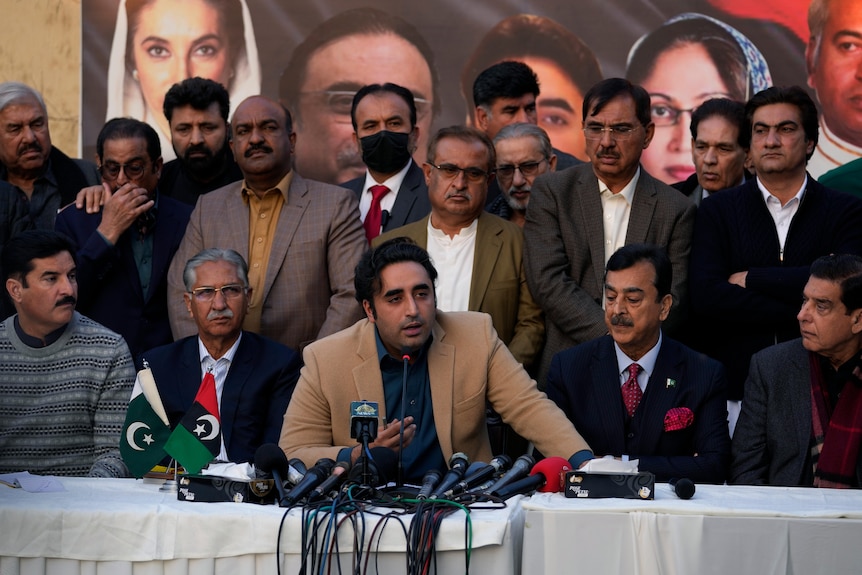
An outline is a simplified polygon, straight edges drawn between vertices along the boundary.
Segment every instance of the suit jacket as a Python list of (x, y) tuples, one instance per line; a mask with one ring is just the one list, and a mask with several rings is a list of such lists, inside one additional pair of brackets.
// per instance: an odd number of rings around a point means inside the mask
[[(486, 212), (482, 212), (478, 219), (475, 253), (468, 306), (470, 311), (478, 311), (490, 314), (495, 330), (517, 360), (525, 366), (530, 366), (537, 358), (542, 346), (544, 337), (544, 324), (541, 310), (533, 299), (527, 286), (523, 258), (523, 233), (518, 226)], [(421, 220), (380, 236), (374, 240), (373, 247), (393, 237), (407, 236), (427, 250), (427, 226), (430, 215)]]
[[(792, 340), (799, 336), (798, 314), (803, 286), (808, 281), (810, 265), (817, 257), (834, 253), (862, 254), (862, 200), (823, 186), (809, 176), (805, 194), (790, 225), (782, 255), (775, 226), (755, 179), (713, 195), (703, 201), (699, 209), (692, 244), (690, 271), (691, 302), (695, 325), (709, 326), (708, 330), (701, 330), (691, 344), (724, 364), (728, 370), (729, 398), (735, 400), (743, 399), (743, 387), (752, 354), (777, 342)], [(729, 283), (727, 278), (738, 271), (748, 271), (745, 288)]]
[(143, 292), (132, 249), (133, 238), (131, 229), (125, 231), (113, 247), (96, 231), (102, 220), (102, 212), (91, 214), (70, 204), (58, 214), (55, 224), (56, 229), (70, 237), (77, 244), (78, 311), (123, 336), (128, 344), (133, 357), (137, 359), (143, 351), (173, 341), (168, 316), (168, 269), (184, 235), (191, 211), (191, 207), (159, 194), (156, 223), (153, 229), (153, 253), (151, 275), (148, 293)]
[[(277, 442), (284, 419), (284, 415), (298, 379), (301, 362), (299, 354), (283, 345), (251, 332), (244, 332), (224, 383), (220, 405), (220, 420), (224, 443), (230, 460), (236, 462), (253, 461), (255, 452), (261, 444)], [(176, 426), (193, 403), (202, 380), (198, 336), (191, 336), (181, 340), (146, 352), (143, 356), (149, 364), (172, 428)]]
[[(597, 456), (627, 454), (640, 460), (639, 470), (653, 472), (660, 481), (685, 477), (697, 482), (723, 483), (726, 477), (730, 456), (730, 441), (728, 433), (726, 403), (726, 383), (723, 366), (718, 362), (698, 353), (667, 337), (663, 337), (655, 366), (642, 399), (632, 418), (628, 418), (622, 398), (620, 377), (613, 339), (607, 335), (556, 354), (552, 362), (548, 380), (548, 395), (564, 412), (592, 447)], [(664, 431), (664, 418), (669, 409), (685, 406), (694, 413), (693, 424), (684, 429)]]
[[(536, 384), (515, 360), (497, 336), (487, 315), (473, 312), (437, 312), (436, 322), (432, 329), (433, 340), (428, 350), (428, 369), (436, 431), (443, 454), (447, 461), (455, 452), (464, 452), (473, 461), (489, 461), (492, 456), (485, 418), (486, 399), (518, 434), (532, 441), (545, 455), (567, 457), (589, 448), (561, 411), (536, 388)], [(351, 401), (366, 400), (379, 403), (381, 421), (389, 421), (394, 416), (385, 414), (385, 401), (375, 335), (376, 327), (364, 318), (350, 328), (308, 346), (304, 352), (304, 364), (296, 390), (287, 411), (279, 444), (290, 457), (299, 457), (309, 466), (322, 457), (336, 458), (340, 449), (357, 445), (350, 436), (350, 405)]]
[[(545, 314), (547, 341), (541, 358), (540, 383), (544, 380), (552, 357), (558, 352), (607, 333), (602, 306), (605, 259), (602, 207), (597, 178), (590, 164), (539, 176), (534, 182), (524, 230), (527, 279), (531, 293)], [(670, 334), (682, 320), (687, 295), (688, 265), (692, 229), (697, 208), (676, 190), (658, 181), (641, 169), (633, 200), (625, 244), (650, 243), (666, 248), (673, 267), (673, 287), (674, 306), (665, 327)]]
[[(383, 232), (392, 230), (418, 220), (429, 214), (431, 209), (427, 187), (422, 169), (412, 160), (410, 166), (397, 193), (395, 201), (388, 218), (382, 228)], [(341, 185), (354, 191), (359, 199), (363, 191), (366, 175), (360, 176)]]
[[(766, 348), (753, 355), (745, 387), (745, 397), (734, 434), (732, 446), (732, 463), (729, 483), (792, 486), (812, 486), (814, 477), (810, 457), (812, 435), (811, 378), (808, 351), (803, 348), (801, 339), (795, 339)], [(862, 458), (858, 458), (856, 469), (857, 482), (862, 484)]]
[[(311, 341), (338, 331), (354, 323), (363, 314), (354, 296), (353, 276), (354, 269), (367, 245), (355, 195), (344, 188), (305, 179), (295, 172), (279, 217), (262, 294), (254, 296), (263, 307), (261, 317), (261, 334), (299, 351)], [(194, 334), (197, 330), (184, 305), (182, 272), (187, 261), (202, 249), (216, 247), (234, 249), (248, 261), (249, 245), (249, 209), (241, 193), (243, 182), (239, 181), (201, 196), (192, 214), (189, 226), (168, 274), (170, 322), (175, 339)]]

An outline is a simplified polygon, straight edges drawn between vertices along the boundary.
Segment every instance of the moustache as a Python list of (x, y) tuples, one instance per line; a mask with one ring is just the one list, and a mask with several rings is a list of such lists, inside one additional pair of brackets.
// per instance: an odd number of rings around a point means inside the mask
[(268, 153), (272, 153), (274, 149), (264, 144), (258, 144), (256, 145), (252, 145), (247, 148), (244, 154), (245, 157), (250, 157), (254, 152), (258, 151), (262, 151)]
[(72, 296), (65, 296), (60, 300), (55, 303), (55, 307), (58, 307), (70, 304), (74, 306), (76, 305), (76, 298)]
[(633, 327), (634, 325), (633, 321), (629, 318), (625, 316), (617, 315), (613, 315), (610, 320), (611, 325), (616, 326), (620, 326)]
[(213, 158), (214, 154), (205, 144), (196, 144), (188, 147), (184, 155), (187, 161), (192, 153), (202, 153), (208, 158)]
[(472, 201), (473, 197), (469, 192), (461, 191), (446, 194), (445, 199), (456, 197), (460, 197), (465, 199), (468, 201)]
[(41, 153), (44, 151), (41, 145), (38, 140), (36, 140), (21, 147), (18, 151), (19, 156), (26, 154), (27, 152), (34, 151)]
[(233, 319), (234, 315), (233, 311), (229, 309), (222, 310), (213, 310), (209, 312), (206, 319), (211, 320), (222, 318)]
[(608, 158), (619, 159), (620, 157), (619, 153), (612, 151), (602, 149), (597, 152), (597, 158)]

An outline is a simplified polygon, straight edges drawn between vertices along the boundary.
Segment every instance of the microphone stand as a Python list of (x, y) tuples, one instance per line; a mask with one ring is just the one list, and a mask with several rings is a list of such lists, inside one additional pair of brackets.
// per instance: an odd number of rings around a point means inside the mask
[(404, 486), (403, 462), (404, 434), (405, 423), (404, 422), (406, 409), (405, 405), (406, 401), (408, 366), (410, 358), (409, 349), (402, 350), (403, 368), (402, 385), (400, 421), (399, 440), (399, 449), (397, 465), (397, 487), (400, 488)]
[(171, 465), (173, 465), (174, 469), (173, 479), (166, 479), (165, 481), (159, 489), (160, 492), (171, 492), (176, 493), (178, 490), (177, 473), (178, 475), (178, 465), (175, 459), (172, 458), (167, 469), (168, 474), (170, 474)]

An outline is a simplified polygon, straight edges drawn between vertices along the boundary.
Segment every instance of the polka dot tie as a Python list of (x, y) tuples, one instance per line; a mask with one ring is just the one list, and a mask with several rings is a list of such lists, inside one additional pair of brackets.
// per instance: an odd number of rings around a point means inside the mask
[(637, 377), (642, 368), (638, 363), (632, 363), (628, 368), (629, 374), (628, 378), (621, 388), (622, 392), (622, 397), (629, 417), (632, 417), (638, 406), (641, 400), (643, 393), (637, 381)]

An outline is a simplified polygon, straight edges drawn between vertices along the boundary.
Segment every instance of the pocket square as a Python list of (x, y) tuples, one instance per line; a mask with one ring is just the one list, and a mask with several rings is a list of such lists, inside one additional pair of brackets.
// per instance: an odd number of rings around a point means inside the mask
[(684, 429), (692, 425), (694, 418), (693, 412), (688, 407), (676, 407), (676, 408), (669, 409), (664, 418), (664, 431), (666, 432)]

